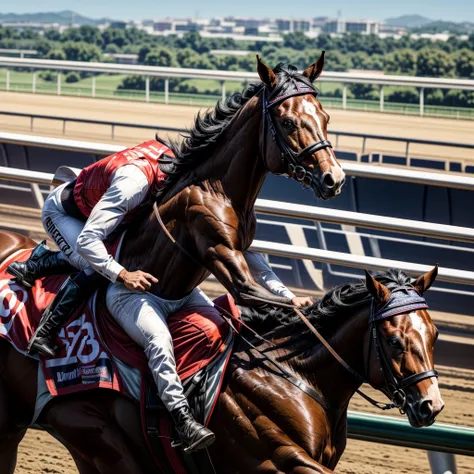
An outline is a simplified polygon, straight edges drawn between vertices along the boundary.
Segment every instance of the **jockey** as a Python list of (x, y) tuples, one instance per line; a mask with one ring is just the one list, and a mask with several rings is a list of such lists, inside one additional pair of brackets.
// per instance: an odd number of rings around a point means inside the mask
[[(145, 350), (160, 397), (173, 418), (180, 441), (186, 450), (202, 449), (212, 443), (215, 435), (193, 418), (176, 369), (171, 336), (166, 324), (167, 317), (186, 305), (213, 303), (197, 288), (181, 300), (167, 301), (146, 291), (158, 280), (153, 276), (140, 270), (129, 272), (110, 255), (104, 242), (122, 222), (126, 223), (134, 215), (149, 208), (153, 194), (166, 177), (158, 165), (158, 159), (165, 153), (170, 153), (169, 148), (159, 142), (151, 141), (109, 156), (83, 169), (76, 180), (64, 184), (54, 189), (45, 201), (42, 214), (45, 230), (58, 246), (59, 252), (50, 251), (42, 242), (35, 248), (27, 262), (13, 262), (7, 270), (24, 286), (31, 287), (38, 277), (81, 270), (67, 279), (48, 308), (44, 312), (39, 325), (29, 344), (29, 351), (54, 356), (54, 336), (59, 327), (67, 322), (79, 302), (87, 298), (104, 278), (113, 283), (106, 294), (107, 306), (112, 315), (133, 340)], [(273, 293), (290, 298), (296, 306), (311, 304), (310, 298), (297, 298), (273, 272), (262, 255), (248, 251), (245, 257), (254, 278)]]

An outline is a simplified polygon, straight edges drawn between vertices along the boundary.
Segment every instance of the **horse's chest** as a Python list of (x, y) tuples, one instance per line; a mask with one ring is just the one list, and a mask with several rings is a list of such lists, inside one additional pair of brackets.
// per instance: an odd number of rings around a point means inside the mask
[(256, 217), (253, 211), (250, 215), (242, 216), (239, 220), (239, 239), (243, 250), (247, 250), (253, 242), (255, 236), (256, 230)]

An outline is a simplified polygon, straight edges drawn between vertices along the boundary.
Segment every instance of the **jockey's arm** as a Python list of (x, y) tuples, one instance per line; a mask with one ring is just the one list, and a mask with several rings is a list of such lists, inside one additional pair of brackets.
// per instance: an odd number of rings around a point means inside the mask
[[(95, 271), (112, 282), (117, 280), (126, 282), (124, 276), (141, 273), (134, 276), (140, 280), (144, 279), (141, 271), (129, 273), (108, 252), (104, 244), (105, 239), (113, 232), (122, 221), (126, 214), (141, 204), (146, 198), (149, 187), (148, 181), (144, 173), (137, 167), (133, 165), (127, 165), (118, 169), (113, 175), (110, 186), (93, 209), (82, 231), (77, 240), (76, 252), (85, 259)], [(135, 289), (142, 289), (138, 285)], [(152, 281), (156, 280), (150, 275)]]
[(262, 254), (248, 250), (244, 254), (245, 259), (255, 280), (274, 294), (285, 297), (290, 299), (295, 306), (305, 306), (313, 303), (310, 297), (297, 297), (292, 291), (288, 289), (272, 269)]

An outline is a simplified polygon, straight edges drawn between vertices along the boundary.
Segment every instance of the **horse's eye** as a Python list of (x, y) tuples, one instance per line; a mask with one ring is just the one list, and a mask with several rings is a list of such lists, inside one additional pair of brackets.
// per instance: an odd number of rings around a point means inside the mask
[(386, 339), (391, 348), (403, 350), (403, 347), (401, 342), (399, 338), (395, 336), (393, 336)]
[(295, 123), (292, 120), (288, 119), (284, 119), (282, 122), (283, 127), (288, 131), (292, 131), (295, 127)]

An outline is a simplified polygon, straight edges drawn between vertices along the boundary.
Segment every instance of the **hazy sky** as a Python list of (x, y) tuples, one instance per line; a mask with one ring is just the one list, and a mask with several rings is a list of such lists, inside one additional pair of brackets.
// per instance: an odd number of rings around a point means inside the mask
[(336, 16), (340, 9), (343, 17), (380, 19), (407, 14), (419, 14), (434, 19), (441, 19), (453, 21), (474, 21), (474, 0), (309, 0), (178, 0), (172, 1), (154, 0), (41, 0), (3, 0), (0, 5), (0, 13), (12, 12), (17, 13), (44, 11), (74, 10), (78, 13), (96, 18), (106, 16), (118, 19), (132, 19), (155, 18), (170, 16), (180, 17), (197, 16), (203, 17), (228, 15), (261, 17), (282, 15), (295, 17)]

